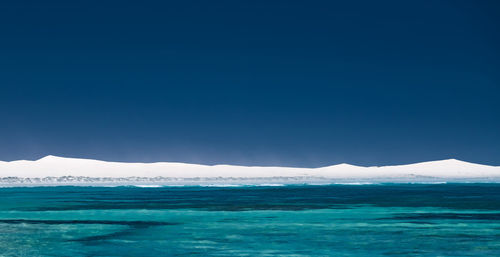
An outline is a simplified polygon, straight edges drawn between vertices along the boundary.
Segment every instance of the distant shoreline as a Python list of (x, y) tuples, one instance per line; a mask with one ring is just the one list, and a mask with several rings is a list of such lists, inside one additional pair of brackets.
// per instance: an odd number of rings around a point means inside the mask
[(142, 187), (185, 187), (194, 186), (233, 187), (256, 186), (308, 186), (331, 185), (369, 185), (392, 184), (439, 184), (462, 183), (500, 183), (500, 177), (490, 178), (445, 179), (441, 178), (393, 178), (361, 179), (333, 179), (318, 177), (283, 177), (261, 178), (219, 178), (215, 177), (201, 178), (154, 178), (140, 177), (117, 178), (77, 177), (65, 176), (63, 177), (29, 178), (17, 178), (13, 177), (5, 178), (0, 178), (0, 187), (34, 187), (57, 186), (81, 186), (85, 187), (89, 186), (98, 187), (135, 186)]
[(266, 167), (226, 165), (205, 165), (167, 162), (151, 163), (130, 163), (110, 162), (95, 160), (49, 156), (34, 161), (22, 161), (0, 162), (0, 186), (21, 185), (95, 185), (99, 184), (122, 185), (207, 185), (217, 184), (240, 185), (277, 184), (289, 185), (294, 184), (324, 184), (347, 183), (428, 183), (451, 182), (467, 183), (471, 182), (492, 183), (500, 182), (500, 167), (477, 164), (453, 159), (418, 163), (405, 165), (374, 167), (365, 167), (346, 164), (341, 164), (318, 168)]

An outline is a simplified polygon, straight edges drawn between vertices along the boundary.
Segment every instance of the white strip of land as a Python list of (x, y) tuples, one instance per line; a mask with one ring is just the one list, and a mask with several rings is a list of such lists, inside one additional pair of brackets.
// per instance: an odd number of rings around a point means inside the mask
[(500, 166), (492, 166), (470, 163), (454, 159), (426, 162), (404, 165), (374, 167), (365, 167), (346, 164), (341, 164), (318, 168), (268, 167), (224, 165), (204, 165), (168, 162), (142, 163), (109, 162), (97, 160), (48, 156), (34, 161), (24, 160), (5, 162), (0, 160), (0, 178), (14, 177), (19, 178), (76, 177), (107, 178), (122, 178), (133, 177), (152, 178), (156, 177), (171, 178), (242, 178), (246, 179), (257, 178), (261, 179), (283, 177), (289, 178), (300, 177), (353, 180), (362, 179), (373, 179), (378, 180), (404, 178), (417, 180), (425, 177), (446, 179), (499, 179), (500, 177)]

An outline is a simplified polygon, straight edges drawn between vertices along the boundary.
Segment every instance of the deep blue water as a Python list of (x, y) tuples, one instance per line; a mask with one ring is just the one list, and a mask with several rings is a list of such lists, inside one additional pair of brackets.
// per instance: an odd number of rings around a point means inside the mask
[(216, 187), (174, 187), (152, 188), (124, 187), (66, 187), (0, 188), (0, 256), (229, 256), (476, 256), (500, 256), (500, 184), (441, 184), (437, 185), (399, 184), (381, 185), (351, 185), (224, 188)]

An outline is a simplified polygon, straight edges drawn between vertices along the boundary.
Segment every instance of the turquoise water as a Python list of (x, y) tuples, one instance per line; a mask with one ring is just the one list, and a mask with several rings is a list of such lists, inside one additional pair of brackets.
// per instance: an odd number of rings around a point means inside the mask
[(122, 187), (66, 187), (0, 188), (0, 256), (277, 256), (500, 256), (500, 184), (447, 184), (431, 185), (389, 184), (385, 185), (349, 185), (221, 188), (209, 187), (174, 187), (152, 188)]

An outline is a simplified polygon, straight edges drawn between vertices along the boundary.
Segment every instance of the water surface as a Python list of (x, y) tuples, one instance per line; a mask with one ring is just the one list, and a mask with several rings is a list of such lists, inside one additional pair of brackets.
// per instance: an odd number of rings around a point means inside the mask
[(382, 185), (359, 185), (232, 187), (170, 187), (150, 188), (128, 187), (66, 187), (0, 188), (0, 256), (280, 256), (500, 256), (500, 184), (448, 184), (430, 185), (408, 184), (386, 184)]

